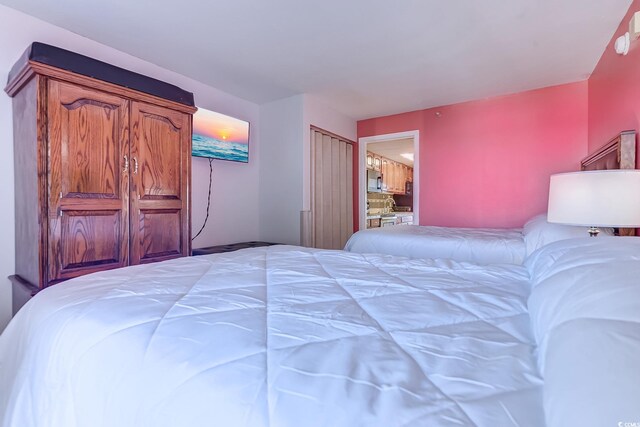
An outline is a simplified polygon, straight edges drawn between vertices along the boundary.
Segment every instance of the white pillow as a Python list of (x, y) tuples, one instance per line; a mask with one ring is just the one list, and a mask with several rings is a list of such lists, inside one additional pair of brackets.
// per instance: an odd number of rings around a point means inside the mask
[[(573, 226), (551, 223), (547, 222), (547, 213), (535, 216), (526, 223), (523, 228), (523, 233), (527, 252), (527, 256), (543, 246), (556, 241), (575, 238), (589, 237), (588, 231), (590, 227)], [(609, 228), (604, 228), (600, 230), (602, 235), (613, 235), (613, 229)]]

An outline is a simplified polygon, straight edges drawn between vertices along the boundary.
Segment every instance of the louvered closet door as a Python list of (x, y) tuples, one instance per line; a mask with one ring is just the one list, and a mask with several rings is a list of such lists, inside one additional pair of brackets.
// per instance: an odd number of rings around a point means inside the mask
[(128, 249), (129, 229), (127, 212), (129, 188), (125, 156), (128, 152), (128, 100), (98, 91), (51, 80), (48, 83), (48, 132), (50, 156), (48, 168), (50, 175), (49, 204), (49, 241), (48, 280), (53, 281), (70, 278), (91, 272), (125, 266), (128, 262)]
[(312, 247), (328, 249), (343, 249), (348, 239), (353, 233), (353, 181), (352, 176), (353, 146), (346, 141), (331, 135), (312, 129), (311, 133), (312, 163)]
[(190, 224), (188, 208), (188, 175), (191, 150), (191, 117), (187, 114), (156, 106), (132, 101), (131, 112), (131, 201), (130, 205), (131, 225), (131, 240), (130, 255), (132, 264), (151, 262), (190, 255)]

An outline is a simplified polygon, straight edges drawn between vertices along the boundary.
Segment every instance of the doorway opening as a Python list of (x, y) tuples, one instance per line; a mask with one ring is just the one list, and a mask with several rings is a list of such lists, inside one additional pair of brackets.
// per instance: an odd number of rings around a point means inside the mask
[(419, 224), (419, 131), (410, 131), (359, 138), (359, 180), (358, 185), (359, 215), (359, 230), (383, 226)]

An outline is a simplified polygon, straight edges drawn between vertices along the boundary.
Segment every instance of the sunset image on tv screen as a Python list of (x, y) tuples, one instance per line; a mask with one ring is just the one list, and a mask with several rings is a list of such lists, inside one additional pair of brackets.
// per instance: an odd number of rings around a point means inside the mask
[(240, 162), (248, 162), (249, 131), (249, 123), (241, 120), (205, 109), (199, 108), (193, 118), (192, 156), (211, 158)]

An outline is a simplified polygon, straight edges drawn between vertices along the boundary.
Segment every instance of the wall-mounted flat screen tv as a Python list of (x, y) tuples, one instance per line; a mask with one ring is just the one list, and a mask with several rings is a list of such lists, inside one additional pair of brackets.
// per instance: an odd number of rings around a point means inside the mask
[(200, 107), (193, 117), (192, 156), (248, 163), (249, 133), (249, 123), (245, 121), (204, 109)]

